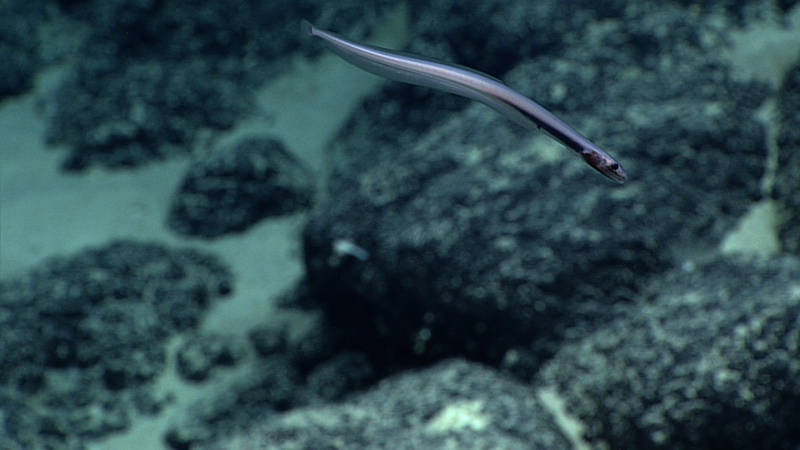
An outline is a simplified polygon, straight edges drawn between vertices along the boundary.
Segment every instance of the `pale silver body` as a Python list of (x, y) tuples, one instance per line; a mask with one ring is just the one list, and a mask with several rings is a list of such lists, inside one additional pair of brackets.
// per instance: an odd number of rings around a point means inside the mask
[(526, 127), (540, 128), (565, 145), (579, 154), (588, 164), (613, 181), (621, 183), (627, 179), (625, 172), (616, 160), (542, 106), (490, 76), (468, 68), (351, 41), (333, 33), (318, 29), (304, 20), (303, 25), (308, 34), (321, 38), (332, 51), (350, 63), (364, 70), (388, 79), (432, 88), (456, 94), (482, 102), (512, 120)]

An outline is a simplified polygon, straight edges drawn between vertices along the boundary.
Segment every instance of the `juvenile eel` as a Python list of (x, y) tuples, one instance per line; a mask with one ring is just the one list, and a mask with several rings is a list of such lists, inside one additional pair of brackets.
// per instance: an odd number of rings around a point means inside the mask
[(450, 64), (419, 56), (402, 53), (379, 47), (353, 42), (331, 32), (320, 30), (304, 19), (302, 26), (307, 34), (323, 39), (328, 48), (348, 62), (364, 70), (388, 79), (437, 89), (466, 97), (483, 103), (512, 120), (526, 127), (543, 129), (551, 136), (580, 155), (586, 163), (613, 181), (623, 183), (627, 178), (624, 170), (617, 161), (578, 132), (537, 103), (505, 85), (493, 77), (463, 66)]

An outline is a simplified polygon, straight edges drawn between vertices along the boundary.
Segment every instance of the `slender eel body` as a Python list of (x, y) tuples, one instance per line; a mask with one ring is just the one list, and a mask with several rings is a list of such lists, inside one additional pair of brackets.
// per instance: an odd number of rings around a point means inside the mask
[(625, 172), (617, 161), (582, 135), (537, 103), (490, 76), (462, 66), (449, 64), (418, 56), (401, 53), (379, 47), (353, 42), (333, 33), (318, 29), (305, 20), (302, 27), (309, 35), (321, 38), (332, 51), (350, 63), (364, 70), (388, 79), (433, 88), (463, 96), (482, 102), (512, 120), (525, 126), (542, 129), (569, 148), (576, 152), (592, 167), (613, 181), (623, 183), (627, 178)]

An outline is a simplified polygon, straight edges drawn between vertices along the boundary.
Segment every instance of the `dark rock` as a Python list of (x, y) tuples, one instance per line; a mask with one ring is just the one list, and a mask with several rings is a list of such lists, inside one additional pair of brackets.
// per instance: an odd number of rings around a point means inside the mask
[(20, 417), (19, 421), (7, 423), (1, 434), (16, 447), (46, 448), (66, 442), (78, 445), (87, 439), (104, 436), (128, 427), (131, 413), (153, 380), (165, 370), (165, 344), (170, 335), (196, 326), (210, 303), (231, 290), (231, 275), (213, 256), (190, 250), (172, 250), (159, 245), (119, 240), (102, 248), (87, 250), (74, 256), (51, 259), (27, 274), (0, 283), (0, 391), (6, 392), (12, 401), (0, 401), (0, 414), (4, 417)]
[[(294, 360), (282, 354), (273, 354), (260, 359), (242, 376), (223, 386), (217, 386), (214, 394), (202, 398), (188, 408), (186, 416), (168, 430), (165, 440), (172, 449), (192, 448), (221, 436), (230, 436), (234, 431), (251, 427), (280, 412), (310, 404), (340, 399), (371, 382), (378, 375), (364, 356), (353, 352), (339, 351), (326, 359), (318, 352), (311, 352), (314, 358), (298, 359), (296, 354), (288, 353)], [(302, 339), (308, 348), (319, 349), (328, 347), (315, 340)], [(314, 333), (311, 338), (324, 334)]]
[(166, 443), (173, 449), (184, 449), (193, 448), (218, 436), (226, 436), (232, 434), (233, 430), (248, 426), (269, 416), (293, 407), (301, 396), (301, 382), (298, 372), (285, 357), (277, 356), (258, 361), (247, 376), (226, 386), (220, 386), (216, 394), (196, 401), (187, 411), (187, 415), (177, 424), (170, 427), (165, 436)]
[(32, 87), (34, 74), (41, 68), (42, 64), (39, 52), (38, 29), (43, 22), (45, 17), (43, 3), (14, 0), (4, 0), (0, 5), (0, 62), (0, 100), (8, 96), (20, 94)]
[(153, 390), (145, 388), (146, 389), (138, 389), (133, 396), (133, 403), (137, 412), (144, 415), (155, 415), (163, 411), (164, 408), (175, 400), (175, 396), (173, 392), (154, 392)]
[(429, 369), (397, 375), (382, 382), (376, 387), (341, 404), (302, 408), (266, 419), (262, 425), (235, 436), (227, 436), (214, 443), (199, 448), (229, 448), (234, 441), (240, 448), (329, 448), (333, 445), (353, 450), (382, 448), (423, 450), (448, 448), (469, 449), (542, 449), (555, 450), (573, 448), (537, 398), (534, 391), (481, 366), (456, 360), (441, 363)]
[(576, 343), (565, 346), (543, 370), (540, 382), (555, 387), (566, 402), (568, 413), (583, 421), (585, 439), (617, 449), (692, 449), (715, 448), (740, 449), (793, 449), (800, 443), (800, 434), (796, 425), (800, 404), (800, 297), (797, 282), (800, 278), (800, 261), (786, 258), (767, 262), (739, 263), (717, 261), (684, 270), (676, 270), (649, 286), (651, 297), (646, 303), (632, 308), (629, 313)]
[(173, 199), (167, 222), (172, 230), (185, 235), (208, 237), (217, 237), (223, 234), (245, 230), (264, 218), (295, 212), (310, 207), (314, 190), (313, 174), (278, 141), (267, 137), (251, 137), (219, 149), (210, 156), (195, 163), (190, 167)]
[(344, 395), (366, 386), (376, 375), (371, 365), (364, 355), (352, 352), (344, 352), (332, 358), (319, 364), (308, 374), (304, 388), (309, 402), (329, 402), (341, 399)]
[(780, 202), (779, 225), (779, 236), (782, 248), (794, 254), (800, 254), (800, 63), (792, 68), (786, 75), (777, 97), (778, 123), (779, 130), (777, 138), (778, 152), (774, 190), (776, 199)]
[[(770, 93), (766, 86), (735, 81), (722, 55), (725, 41), (713, 17), (667, 4), (654, 9), (645, 4), (629, 3), (612, 19), (570, 42), (560, 54), (524, 60), (504, 76), (507, 82), (553, 110), (621, 160), (631, 179), (624, 186), (612, 186), (571, 154), (561, 159), (543, 156), (545, 141), (528, 141), (535, 133), (520, 128), (481, 105), (472, 106), (422, 134), (395, 142), (378, 137), (341, 135), (338, 148), (349, 147), (347, 161), (337, 168), (328, 184), (327, 200), (313, 210), (303, 238), (309, 285), (324, 310), (374, 362), (427, 361), (450, 355), (467, 355), (492, 364), (500, 361), (510, 347), (531, 347), (534, 361), (547, 359), (563, 337), (576, 329), (588, 330), (611, 319), (620, 305), (636, 297), (641, 284), (688, 253), (702, 252), (696, 242), (707, 242), (711, 250), (760, 195), (760, 177), (764, 171), (765, 131), (753, 114)], [(342, 261), (336, 254), (339, 241), (346, 240), (368, 251), (366, 261)], [(360, 130), (383, 129), (373, 115), (359, 115)], [(381, 97), (390, 106), (394, 98)]]
[(50, 119), (48, 141), (53, 144), (65, 144), (72, 152), (62, 164), (66, 170), (82, 170), (91, 165), (100, 165), (112, 168), (133, 167), (179, 154), (189, 154), (202, 130), (222, 130), (231, 127), (236, 119), (248, 108), (247, 102), (237, 100), (243, 97), (242, 86), (236, 83), (226, 71), (232, 71), (233, 61), (210, 61), (199, 57), (189, 61), (130, 61), (119, 67), (113, 62), (86, 61), (67, 76), (55, 94), (56, 106)]
[(187, 335), (177, 354), (177, 372), (184, 379), (195, 382), (204, 381), (210, 376), (212, 371), (218, 367), (232, 367), (242, 360), (245, 355), (246, 350), (243, 343), (237, 341), (234, 337), (214, 334)]
[(320, 363), (329, 359), (343, 350), (346, 344), (342, 339), (342, 334), (340, 330), (332, 324), (327, 322), (323, 319), (319, 319), (316, 324), (303, 334), (301, 338), (290, 342), (286, 349), (285, 355), (291, 360), (293, 365), (302, 371), (307, 372)]
[[(301, 51), (310, 52), (300, 42), (305, 38), (298, 28), (301, 18), (317, 16), (320, 7), (318, 1), (270, 2), (247, 0), (233, 4), (229, 2), (209, 2), (195, 5), (173, 0), (113, 0), (93, 2), (66, 2), (67, 10), (74, 20), (85, 20), (91, 28), (71, 68), (50, 105), (48, 141), (68, 147), (69, 154), (62, 164), (68, 170), (79, 170), (98, 165), (111, 168), (126, 168), (189, 153), (207, 136), (227, 129), (252, 109), (253, 90), (289, 66), (287, 61)], [(365, 17), (353, 3), (326, 4), (326, 18), (343, 26), (364, 21)], [(375, 6), (382, 9), (388, 2), (381, 1)]]
[(795, 0), (777, 0), (776, 2), (776, 6), (778, 6), (784, 13), (792, 11), (793, 8), (797, 6), (797, 1)]

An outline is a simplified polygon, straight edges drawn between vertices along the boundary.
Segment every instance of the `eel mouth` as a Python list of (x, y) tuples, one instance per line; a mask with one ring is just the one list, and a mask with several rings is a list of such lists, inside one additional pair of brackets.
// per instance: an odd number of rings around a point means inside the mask
[(586, 163), (603, 175), (612, 180), (618, 183), (624, 183), (627, 179), (627, 175), (621, 165), (609, 155), (598, 149), (584, 149), (580, 154)]

